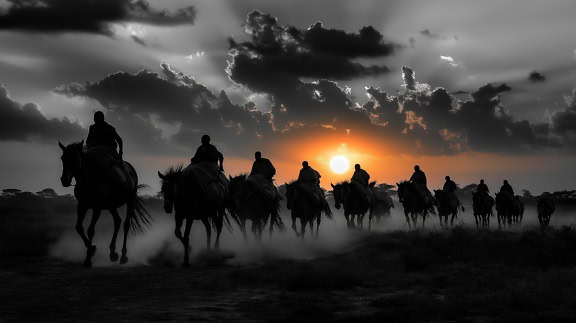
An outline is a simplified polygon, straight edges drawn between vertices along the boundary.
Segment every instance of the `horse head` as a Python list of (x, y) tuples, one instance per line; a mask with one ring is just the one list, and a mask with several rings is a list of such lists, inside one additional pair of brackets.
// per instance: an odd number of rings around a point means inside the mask
[(243, 174), (233, 177), (229, 175), (229, 179), (230, 195), (233, 205), (234, 209), (238, 210), (241, 203), (242, 196), (244, 191), (243, 189), (245, 181), (247, 177), (247, 175), (246, 174)]
[(402, 203), (409, 193), (408, 192), (410, 183), (406, 181), (403, 181), (399, 183), (396, 183), (397, 188), (397, 192), (399, 199), (400, 202)]
[(285, 183), (286, 191), (287, 208), (289, 211), (292, 207), (292, 203), (294, 199), (297, 183), (298, 182), (294, 181), (290, 183)]
[(438, 206), (441, 200), (443, 199), (444, 195), (444, 191), (440, 190), (434, 190), (434, 201), (436, 206)]
[(333, 189), (332, 193), (333, 195), (336, 209), (340, 209), (343, 203), (344, 198), (343, 197), (343, 184), (341, 183), (334, 185), (331, 182), (331, 186)]
[(174, 207), (176, 182), (182, 171), (183, 166), (179, 165), (180, 166), (172, 167), (163, 174), (158, 171), (158, 177), (162, 180), (161, 187), (161, 193), (163, 197), (164, 201), (164, 209), (166, 213), (171, 213)]
[(64, 146), (62, 143), (58, 142), (59, 146), (63, 153), (61, 157), (63, 168), (62, 174), (60, 178), (61, 182), (64, 187), (71, 187), (72, 179), (76, 177), (81, 168), (81, 153), (84, 145), (84, 141), (70, 144), (68, 146)]

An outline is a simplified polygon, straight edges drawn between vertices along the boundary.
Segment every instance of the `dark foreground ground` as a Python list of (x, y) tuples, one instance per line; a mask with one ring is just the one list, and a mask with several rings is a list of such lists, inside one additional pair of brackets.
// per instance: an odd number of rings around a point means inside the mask
[(576, 321), (576, 229), (563, 226), (543, 234), (538, 231), (511, 232), (487, 231), (460, 228), (440, 231), (373, 233), (357, 239), (352, 247), (339, 254), (307, 261), (276, 260), (257, 266), (230, 266), (217, 254), (205, 254), (195, 261), (191, 268), (179, 268), (159, 257), (148, 266), (130, 267), (82, 268), (78, 263), (64, 263), (46, 257), (4, 261), (0, 265), (0, 321), (218, 321), (232, 320), (294, 322), (298, 321), (403, 322), (417, 321), (526, 322)]

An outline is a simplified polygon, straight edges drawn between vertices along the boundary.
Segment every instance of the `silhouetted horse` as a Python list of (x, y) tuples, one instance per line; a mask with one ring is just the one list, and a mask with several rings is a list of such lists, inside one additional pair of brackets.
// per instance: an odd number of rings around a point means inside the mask
[(484, 227), (489, 227), (489, 222), (490, 218), (493, 214), (493, 207), (495, 203), (494, 198), (490, 196), (487, 192), (473, 192), (473, 210), (476, 223), (477, 227), (480, 225)]
[[(131, 229), (133, 233), (142, 233), (145, 227), (149, 225), (151, 219), (137, 194), (139, 186), (136, 171), (128, 162), (121, 161), (115, 157), (115, 152), (100, 147), (88, 148), (84, 147), (84, 141), (65, 146), (59, 142), (59, 146), (63, 152), (61, 159), (63, 164), (63, 170), (61, 178), (61, 182), (64, 187), (70, 187), (73, 179), (75, 180), (74, 194), (78, 202), (77, 207), (77, 217), (76, 230), (81, 237), (87, 249), (86, 257), (84, 261), (84, 266), (91, 266), (91, 259), (97, 248), (92, 243), (95, 232), (95, 227), (102, 210), (107, 210), (111, 213), (114, 223), (114, 229), (110, 246), (110, 260), (115, 261), (119, 259), (116, 250), (116, 241), (122, 220), (117, 210), (121, 205), (127, 204), (127, 213), (124, 223), (124, 237), (120, 263), (124, 264), (128, 261), (126, 244), (128, 234)], [(93, 210), (92, 218), (86, 236), (83, 225), (83, 221), (89, 208)]]
[(245, 227), (246, 220), (251, 220), (252, 224), (252, 231), (258, 241), (261, 241), (263, 229), (270, 219), (270, 224), (269, 231), (271, 240), (274, 225), (280, 230), (284, 230), (284, 226), (279, 215), (279, 201), (272, 196), (267, 196), (256, 191), (250, 184), (246, 182), (247, 174), (242, 174), (235, 177), (229, 177), (230, 185), (230, 193), (232, 206), (239, 219), (245, 241), (247, 238)]
[[(175, 217), (175, 235), (182, 243), (184, 247), (184, 255), (183, 266), (189, 266), (189, 237), (193, 221), (200, 220), (205, 226), (207, 237), (207, 249), (211, 249), (211, 227), (217, 231), (217, 235), (214, 247), (219, 249), (219, 241), (224, 221), (230, 226), (230, 222), (225, 212), (227, 196), (225, 190), (221, 192), (217, 191), (213, 191), (213, 196), (208, 196), (201, 183), (199, 183), (194, 173), (194, 167), (200, 167), (197, 165), (190, 165), (184, 168), (182, 165), (176, 167), (172, 167), (164, 174), (157, 172), (162, 181), (162, 186), (161, 190), (164, 200), (164, 209), (166, 213), (171, 213), (174, 209)], [(186, 221), (184, 235), (181, 230), (185, 219)], [(239, 223), (234, 213), (231, 212), (233, 219)]]
[[(463, 213), (464, 211), (464, 207), (458, 204), (458, 200), (454, 194), (451, 194), (443, 190), (434, 190), (434, 196), (437, 209), (440, 221), (440, 225), (448, 225), (448, 218), (451, 214), (451, 218), (450, 225), (452, 226), (456, 217), (458, 216), (459, 206)], [(442, 220), (444, 216), (444, 224)]]
[(395, 207), (392, 199), (388, 193), (384, 191), (380, 191), (375, 188), (375, 201), (372, 212), (373, 217), (378, 224), (384, 217), (391, 217), (391, 210)]
[[(355, 227), (354, 218), (356, 218), (357, 226), (362, 227), (365, 214), (369, 213), (369, 229), (371, 225), (373, 209), (373, 203), (368, 202), (368, 200), (357, 195), (356, 191), (353, 189), (352, 184), (346, 181), (334, 185), (332, 184), (334, 200), (336, 209), (340, 209), (342, 205), (344, 209), (344, 215), (346, 219), (348, 228), (352, 228)], [(375, 181), (370, 184), (370, 189), (374, 189)]]
[(519, 196), (514, 196), (506, 191), (502, 193), (496, 193), (496, 207), (499, 227), (505, 226), (506, 224), (511, 225), (514, 223), (520, 224), (522, 220), (524, 211), (524, 206)]
[(544, 196), (539, 199), (537, 203), (537, 207), (538, 219), (542, 229), (548, 228), (550, 222), (551, 216), (555, 210), (555, 204), (553, 199), (549, 196)]
[[(301, 237), (304, 238), (306, 225), (308, 223), (310, 227), (312, 237), (314, 237), (314, 231), (313, 222), (316, 218), (316, 239), (318, 236), (319, 228), (321, 220), (322, 207), (315, 202), (299, 184), (297, 180), (290, 183), (285, 183), (286, 190), (287, 208), (291, 211), (292, 227), (297, 237)], [(301, 233), (298, 232), (296, 226), (296, 218), (300, 218), (301, 226)], [(325, 213), (326, 216), (331, 219), (333, 215), (330, 213)]]
[(398, 190), (398, 196), (400, 201), (403, 206), (406, 219), (411, 228), (410, 218), (412, 219), (414, 227), (416, 228), (418, 215), (422, 215), (422, 227), (426, 226), (425, 225), (425, 220), (429, 210), (428, 206), (426, 202), (416, 190), (413, 183), (406, 181), (400, 183), (396, 183)]

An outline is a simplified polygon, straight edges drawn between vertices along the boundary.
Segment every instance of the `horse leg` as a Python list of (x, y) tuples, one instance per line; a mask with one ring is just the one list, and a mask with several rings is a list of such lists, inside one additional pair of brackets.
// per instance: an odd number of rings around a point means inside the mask
[(95, 254), (96, 250), (96, 246), (92, 243), (95, 232), (95, 228), (96, 224), (98, 221), (101, 213), (101, 209), (94, 208), (93, 211), (92, 217), (87, 231), (88, 239), (90, 242), (90, 246), (88, 249), (88, 253), (92, 255), (89, 256), (91, 257)]
[(311, 217), (308, 221), (310, 229), (311, 239), (314, 239), (314, 219), (312, 218)]
[(255, 238), (258, 242), (262, 242), (261, 241), (258, 230), (259, 224), (259, 220), (257, 219), (252, 219), (252, 221), (251, 230)]
[(87, 249), (87, 254), (84, 262), (84, 266), (88, 267), (91, 266), (91, 259), (90, 252), (89, 252), (92, 246), (90, 241), (86, 236), (84, 232), (83, 223), (87, 210), (81, 203), (78, 203), (77, 208), (77, 220), (75, 228), (78, 233), (82, 239)]
[(423, 230), (425, 227), (425, 223), (426, 215), (427, 215), (425, 210), (422, 214), (422, 226)]
[(207, 244), (207, 249), (210, 250), (211, 248), (210, 241), (211, 243), (211, 225), (209, 220), (207, 219), (209, 218), (204, 218), (201, 220), (204, 225), (206, 230)]
[(216, 239), (214, 246), (215, 250), (219, 250), (219, 244), (220, 236), (222, 231), (224, 218), (224, 212), (226, 212), (222, 209), (217, 211), (219, 212), (218, 213), (216, 219), (216, 228), (217, 232)]
[(190, 217), (186, 219), (186, 222), (184, 234), (181, 240), (184, 247), (184, 258), (183, 262), (182, 267), (189, 267), (189, 251), (190, 247), (189, 242), (189, 237), (192, 225), (194, 220)]
[(321, 220), (321, 216), (320, 214), (317, 216), (316, 223), (317, 221), (316, 225), (317, 223), (316, 232), (316, 239), (318, 239), (319, 233), (319, 228)]
[(247, 242), (246, 224), (246, 220), (243, 216), (240, 220), (241, 230), (243, 234), (244, 241)]
[(372, 209), (370, 209), (369, 212), (369, 225), (368, 229), (371, 230), (371, 225), (373, 216)]
[(451, 219), (451, 221), (450, 226), (452, 227), (454, 225), (454, 221), (457, 216), (457, 213), (453, 213)]
[(131, 223), (130, 225), (131, 219), (135, 216), (135, 212), (134, 209), (131, 205), (127, 205), (127, 213), (126, 217), (124, 221), (124, 232), (123, 241), (122, 254), (120, 260), (120, 264), (124, 264), (127, 263), (128, 259), (127, 254), (127, 240), (130, 228)]
[(347, 224), (347, 228), (351, 228), (350, 217), (350, 216), (346, 211), (344, 214)]
[(304, 239), (305, 235), (306, 223), (307, 221), (303, 218), (300, 219), (301, 225), (301, 238)]
[(274, 213), (272, 213), (270, 214), (270, 218), (269, 235), (269, 242), (271, 241), (273, 233), (274, 225), (274, 220), (276, 220), (272, 217), (275, 217)]
[(292, 214), (291, 216), (292, 222), (292, 226), (291, 226), (297, 237), (299, 237), (300, 236), (298, 230), (297, 232), (296, 221), (296, 216)]
[(109, 210), (112, 216), (114, 223), (114, 230), (109, 248), (110, 250), (110, 260), (113, 262), (117, 261), (119, 257), (116, 251), (116, 244), (117, 238), (122, 220), (116, 208), (113, 208)]
[(407, 222), (409, 226), (409, 231), (411, 228), (411, 224), (410, 220), (409, 211), (408, 213), (405, 209), (404, 211), (405, 217)]

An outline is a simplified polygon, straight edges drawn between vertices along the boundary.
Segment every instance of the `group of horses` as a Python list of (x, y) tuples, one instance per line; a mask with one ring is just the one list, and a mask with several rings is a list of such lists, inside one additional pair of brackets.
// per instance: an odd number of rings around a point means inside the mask
[[(284, 225), (279, 214), (280, 204), (280, 195), (261, 194), (251, 185), (247, 185), (247, 175), (243, 174), (225, 179), (226, 185), (222, 185), (216, 180), (205, 183), (199, 181), (196, 172), (198, 165), (173, 167), (158, 175), (162, 182), (161, 192), (164, 202), (165, 213), (174, 213), (175, 221), (174, 233), (184, 247), (184, 266), (189, 265), (190, 235), (193, 220), (200, 220), (206, 228), (207, 248), (211, 248), (212, 229), (216, 231), (214, 247), (218, 248), (223, 225), (231, 229), (233, 221), (239, 226), (246, 240), (246, 221), (251, 220), (251, 229), (257, 241), (261, 241), (265, 226), (269, 223), (269, 234), (271, 238), (274, 229), (283, 230)], [(63, 166), (61, 180), (63, 187), (69, 187), (75, 178), (74, 194), (78, 202), (76, 230), (81, 237), (86, 248), (85, 266), (91, 266), (91, 260), (96, 251), (96, 246), (92, 243), (96, 224), (102, 210), (108, 210), (114, 219), (114, 229), (110, 249), (110, 261), (117, 261), (116, 241), (122, 221), (117, 209), (123, 205), (127, 205), (127, 214), (124, 223), (124, 234), (121, 263), (128, 262), (126, 242), (129, 233), (141, 233), (152, 221), (138, 195), (139, 186), (136, 171), (128, 162), (110, 157), (102, 157), (86, 148), (83, 141), (65, 146), (59, 143), (63, 153), (61, 158)], [(369, 216), (368, 227), (370, 228), (374, 217), (378, 221), (389, 215), (394, 204), (388, 193), (375, 187), (375, 182), (369, 184), (370, 199), (360, 195), (351, 182), (342, 182), (331, 186), (335, 209), (343, 208), (348, 227), (362, 227), (365, 215)], [(448, 225), (448, 217), (452, 216), (450, 225), (464, 208), (458, 203), (455, 195), (441, 190), (434, 190), (434, 206), (430, 207), (416, 191), (413, 183), (405, 181), (397, 184), (398, 193), (409, 227), (416, 226), (418, 217), (422, 218), (423, 227), (427, 216), (437, 210), (441, 225)], [(317, 237), (323, 212), (327, 218), (332, 218), (332, 214), (316, 202), (297, 180), (283, 185), (286, 207), (290, 212), (293, 230), (298, 237), (304, 238), (308, 225), (312, 237)], [(488, 195), (476, 192), (473, 198), (473, 209), (477, 225), (488, 226), (493, 207), (496, 205), (499, 224), (509, 225), (522, 221), (524, 206), (518, 197), (497, 192), (495, 199)], [(553, 203), (538, 203), (539, 222), (548, 224), (553, 210)], [(93, 215), (86, 235), (82, 224), (88, 209), (93, 209)], [(296, 219), (300, 219), (300, 232), (296, 225)]]

